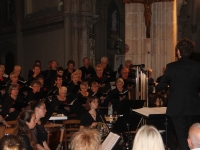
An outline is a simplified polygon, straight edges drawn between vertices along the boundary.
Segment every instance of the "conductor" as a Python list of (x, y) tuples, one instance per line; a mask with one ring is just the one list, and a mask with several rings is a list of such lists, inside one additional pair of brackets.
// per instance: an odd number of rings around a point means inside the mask
[(180, 40), (177, 44), (175, 49), (179, 60), (178, 61), (167, 64), (166, 70), (160, 82), (156, 87), (156, 92), (163, 90), (169, 85), (169, 98), (168, 103), (167, 110), (166, 114), (170, 116), (174, 125), (175, 131), (178, 139), (179, 145), (179, 150), (189, 150), (187, 142), (188, 130), (191, 125), (195, 122), (197, 122), (198, 116), (200, 113), (200, 99), (198, 93), (198, 88), (200, 85), (200, 72), (199, 74), (200, 67), (200, 63), (194, 61), (189, 58), (194, 50), (194, 42), (185, 38)]

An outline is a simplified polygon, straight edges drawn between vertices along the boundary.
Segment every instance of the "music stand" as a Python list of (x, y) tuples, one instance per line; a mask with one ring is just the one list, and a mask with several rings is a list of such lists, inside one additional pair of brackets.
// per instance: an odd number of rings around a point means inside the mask
[(131, 131), (135, 131), (142, 117), (132, 113), (132, 109), (135, 109), (142, 108), (144, 105), (145, 100), (123, 100), (119, 109), (118, 114), (123, 114), (119, 116), (116, 122), (113, 126), (113, 130), (119, 133), (126, 132), (128, 131), (127, 126), (128, 123)]
[(168, 149), (167, 140), (168, 123), (168, 118), (166, 114), (166, 107), (154, 107), (152, 108), (146, 107), (139, 109), (134, 109), (132, 110), (140, 115), (138, 116), (144, 116), (142, 117), (146, 119), (146, 124), (150, 125), (154, 125), (158, 130), (165, 130), (166, 132), (166, 149)]
[(118, 111), (118, 114), (128, 114), (132, 113), (132, 109), (136, 109), (141, 108), (144, 106), (144, 102), (147, 100), (123, 100)]

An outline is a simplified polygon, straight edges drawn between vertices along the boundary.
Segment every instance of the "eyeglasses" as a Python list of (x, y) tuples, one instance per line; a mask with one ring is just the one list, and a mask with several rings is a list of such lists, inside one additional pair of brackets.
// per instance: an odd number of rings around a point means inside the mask
[(42, 108), (38, 107), (40, 109), (44, 111), (46, 111), (46, 108)]

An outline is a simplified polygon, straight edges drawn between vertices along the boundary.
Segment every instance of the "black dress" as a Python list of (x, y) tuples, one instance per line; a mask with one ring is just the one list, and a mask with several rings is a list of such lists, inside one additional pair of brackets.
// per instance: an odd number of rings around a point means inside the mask
[(103, 116), (100, 111), (96, 111), (96, 120), (94, 120), (94, 119), (89, 112), (84, 113), (81, 117), (80, 124), (82, 126), (87, 127), (92, 126), (90, 125), (94, 122), (104, 122), (102, 121), (103, 117)]

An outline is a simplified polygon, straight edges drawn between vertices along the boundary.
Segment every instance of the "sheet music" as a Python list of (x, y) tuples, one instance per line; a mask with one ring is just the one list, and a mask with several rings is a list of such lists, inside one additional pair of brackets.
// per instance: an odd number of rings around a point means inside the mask
[(147, 107), (142, 107), (144, 108), (136, 109), (131, 109), (134, 111), (138, 113), (148, 117), (149, 115), (154, 114), (166, 114), (166, 108), (168, 107), (155, 107), (151, 108)]
[(109, 133), (109, 134), (103, 142), (102, 145), (102, 150), (111, 150), (117, 142), (119, 140), (120, 136), (116, 134), (115, 134), (112, 132)]

